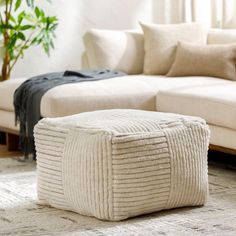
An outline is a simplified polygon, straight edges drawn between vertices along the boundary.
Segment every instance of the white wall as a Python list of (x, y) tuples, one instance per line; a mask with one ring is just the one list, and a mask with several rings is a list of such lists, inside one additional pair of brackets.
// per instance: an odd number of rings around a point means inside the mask
[(57, 32), (56, 49), (51, 53), (51, 57), (49, 59), (40, 48), (33, 48), (28, 50), (25, 55), (24, 59), (18, 62), (13, 73), (12, 77), (27, 77), (42, 73), (53, 71), (59, 71), (67, 69), (80, 69), (81, 55), (83, 48), (82, 37), (87, 30), (91, 28), (122, 29), (138, 28), (139, 26), (138, 22), (141, 20), (151, 22), (155, 18), (155, 14), (153, 14), (153, 1), (155, 2), (159, 0), (54, 0), (52, 5), (48, 4), (45, 0), (38, 0), (37, 3), (45, 9), (47, 13), (58, 15), (59, 21), (59, 26)]

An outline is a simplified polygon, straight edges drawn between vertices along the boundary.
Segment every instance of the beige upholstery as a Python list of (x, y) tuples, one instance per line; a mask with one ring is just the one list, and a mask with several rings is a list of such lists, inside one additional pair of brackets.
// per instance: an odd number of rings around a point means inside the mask
[(223, 29), (225, 30), (219, 29), (211, 29), (208, 33), (208, 44), (229, 44), (236, 43), (236, 30), (232, 29)]
[[(43, 117), (53, 117), (64, 116), (89, 111), (114, 108), (126, 108), (150, 110), (156, 110), (156, 95), (159, 90), (166, 90), (180, 88), (191, 87), (203, 85), (209, 86), (211, 85), (233, 83), (226, 80), (217, 79), (209, 77), (187, 77), (169, 78), (162, 76), (134, 75), (136, 76), (127, 76), (93, 82), (69, 84), (56, 87), (46, 92), (41, 101), (41, 113)], [(13, 79), (0, 84), (0, 94), (4, 94), (10, 99), (0, 99), (0, 109), (3, 110), (14, 111), (13, 104), (13, 96), (14, 90), (25, 80), (21, 79)]]
[[(117, 107), (118, 108), (135, 108), (140, 109), (155, 110), (155, 97), (156, 91), (145, 82), (145, 79), (139, 79), (143, 76), (126, 76), (111, 79), (98, 81), (94, 82), (69, 84), (56, 87), (48, 91), (43, 97), (41, 103), (41, 112), (43, 117), (52, 117), (61, 116), (99, 109), (105, 109)], [(13, 96), (15, 89), (26, 79), (11, 79), (0, 84), (0, 95), (8, 99), (0, 99), (0, 110), (14, 111), (13, 102)]]
[(9, 130), (16, 131), (16, 133), (19, 129), (19, 125), (15, 126), (15, 117), (14, 112), (10, 111), (5, 111), (0, 109), (0, 131), (2, 127), (3, 130)]
[(179, 88), (193, 86), (198, 86), (204, 84), (211, 85), (225, 83), (226, 80), (220, 80), (208, 77), (194, 77), (168, 78), (161, 76), (146, 76), (140, 75), (138, 76), (128, 76), (105, 80), (94, 82), (71, 84), (56, 87), (45, 94), (41, 103), (41, 112), (43, 117), (55, 117), (69, 115), (89, 111), (117, 108), (127, 108), (149, 110), (155, 110), (156, 104), (156, 93), (160, 90)]
[(47, 118), (40, 121), (35, 127), (35, 141), (37, 153), (38, 187), (37, 186), (39, 203), (76, 212), (88, 216), (94, 216), (100, 219), (115, 221), (147, 213), (179, 207), (204, 205), (207, 199), (208, 193), (207, 157), (209, 139), (209, 130), (204, 120), (194, 117), (189, 117), (173, 114), (124, 109), (119, 110), (95, 111), (62, 118)]
[(228, 128), (236, 130), (236, 81), (231, 83), (224, 83), (216, 85), (206, 86), (203, 85), (201, 86), (179, 89), (168, 90), (164, 91), (163, 90), (157, 93), (157, 101), (156, 105), (158, 111), (178, 113), (182, 114), (187, 115), (199, 116), (205, 119), (209, 124)]
[[(222, 147), (236, 150), (236, 130), (219, 126), (209, 125), (209, 127), (211, 132), (210, 139), (210, 143), (217, 146), (222, 146)], [(227, 118), (227, 115), (226, 116)]]
[(221, 45), (217, 44), (209, 45), (203, 45), (181, 42), (179, 42), (177, 49), (176, 56), (172, 66), (170, 70), (167, 75), (172, 77), (179, 76), (211, 76), (226, 79), (232, 80), (236, 80), (236, 65), (235, 67), (236, 59), (236, 44), (227, 44)]
[(0, 83), (0, 110), (12, 111), (14, 110), (13, 103), (13, 99), (14, 91), (19, 87), (21, 83), (22, 83), (27, 79), (20, 78), (18, 79), (11, 79)]
[(69, 115), (89, 111), (117, 108), (128, 108), (150, 110), (155, 110), (155, 100), (156, 90), (149, 86), (145, 81), (139, 80), (139, 76), (124, 76), (126, 77), (121, 77), (110, 79), (93, 82), (86, 82), (59, 86), (52, 89), (45, 94), (41, 102), (41, 112), (43, 117), (55, 117)]
[(90, 67), (88, 59), (88, 57), (87, 53), (83, 52), (85, 53), (82, 53), (81, 60), (81, 65), (83, 69), (89, 69)]
[(176, 47), (179, 41), (197, 43), (205, 45), (207, 41), (207, 33), (203, 27), (199, 24), (195, 23), (186, 23), (182, 24), (159, 25), (153, 24), (141, 24), (144, 32), (145, 57), (144, 62), (144, 74), (151, 75), (162, 75), (167, 74), (174, 60), (175, 56)]
[(123, 31), (105, 30), (101, 30), (93, 29), (85, 34), (84, 38), (84, 42), (86, 50), (88, 61), (90, 68), (107, 68), (115, 70), (120, 70), (128, 74), (140, 74), (143, 72), (144, 54), (144, 43), (143, 36), (141, 32), (131, 31)]

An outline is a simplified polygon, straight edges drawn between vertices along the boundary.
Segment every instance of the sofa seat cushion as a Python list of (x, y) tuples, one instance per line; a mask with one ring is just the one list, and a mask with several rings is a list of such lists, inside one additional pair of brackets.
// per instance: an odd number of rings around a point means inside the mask
[(93, 82), (72, 84), (65, 85), (56, 87), (47, 92), (43, 97), (41, 103), (41, 113), (43, 117), (56, 117), (70, 115), (89, 111), (109, 109), (117, 108), (128, 109), (156, 110), (156, 94), (160, 89), (165, 90), (193, 86), (199, 86), (203, 84), (210, 86), (210, 85), (226, 83), (228, 81), (209, 77), (191, 77), (169, 78), (161, 76), (132, 75), (134, 76), (127, 76)]
[(0, 110), (10, 111), (14, 111), (13, 103), (13, 99), (14, 91), (27, 79), (25, 78), (19, 78), (15, 79), (11, 79), (6, 81), (0, 82)]
[(236, 130), (236, 82), (229, 83), (217, 84), (209, 86), (204, 85), (187, 88), (167, 90), (164, 91), (162, 90), (157, 93), (157, 100), (156, 105), (158, 111), (167, 112), (180, 113), (178, 114), (188, 115), (199, 116), (205, 119), (209, 124), (228, 128)]
[(138, 76), (125, 76), (104, 80), (62, 85), (49, 90), (43, 97), (41, 101), (41, 113), (43, 117), (57, 117), (75, 114), (90, 111), (117, 108), (127, 108), (149, 110), (155, 110), (155, 101), (156, 91), (144, 80), (140, 80)]
[[(188, 77), (168, 78), (164, 76), (133, 75), (98, 81), (69, 84), (56, 87), (46, 92), (41, 101), (41, 115), (44, 117), (56, 117), (70, 115), (88, 111), (116, 108), (127, 108), (147, 110), (156, 110), (156, 95), (159, 90), (165, 90), (190, 87), (203, 85), (208, 86), (219, 84), (232, 83), (231, 81), (224, 80), (211, 77)], [(0, 99), (0, 110), (14, 111), (13, 102), (13, 96), (15, 89), (26, 79), (12, 79), (2, 83), (0, 83), (0, 94), (9, 99)]]
[[(138, 108), (148, 110), (155, 110), (155, 101), (156, 91), (144, 80), (139, 79), (140, 76), (125, 76), (105, 80), (88, 82), (69, 84), (62, 85), (54, 88), (45, 93), (41, 101), (41, 113), (43, 117), (53, 117), (69, 115), (82, 112), (100, 109), (106, 109), (115, 107), (118, 108)], [(13, 112), (14, 110), (13, 101), (14, 91), (27, 79), (12, 79), (0, 83), (0, 110), (9, 111)], [(1, 99), (6, 98), (8, 99)]]

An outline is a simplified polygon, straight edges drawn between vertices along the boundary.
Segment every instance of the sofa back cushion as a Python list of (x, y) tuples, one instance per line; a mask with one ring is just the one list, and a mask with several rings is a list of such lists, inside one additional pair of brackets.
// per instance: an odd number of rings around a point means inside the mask
[(144, 44), (143, 33), (136, 31), (125, 31), (103, 30), (93, 29), (85, 34), (84, 38), (84, 42), (89, 65), (90, 68), (106, 68), (114, 70), (119, 70), (124, 72), (128, 74), (140, 74), (143, 72), (144, 54)]
[(236, 30), (230, 29), (210, 29), (208, 33), (208, 44), (229, 44), (236, 43)]
[(196, 23), (187, 23), (166, 25), (146, 24), (141, 23), (143, 30), (144, 34), (145, 46), (144, 73), (148, 75), (162, 75), (166, 74), (169, 70), (174, 60), (175, 56), (176, 48), (179, 41), (191, 42), (205, 45), (207, 41), (207, 32), (204, 27), (200, 24)]

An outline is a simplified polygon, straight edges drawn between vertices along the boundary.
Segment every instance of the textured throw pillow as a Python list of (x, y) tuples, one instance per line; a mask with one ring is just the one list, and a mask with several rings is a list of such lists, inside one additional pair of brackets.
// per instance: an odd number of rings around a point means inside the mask
[(229, 44), (236, 43), (236, 30), (232, 29), (211, 29), (208, 33), (208, 44)]
[(132, 31), (124, 31), (102, 30), (93, 29), (85, 34), (84, 38), (84, 42), (86, 50), (87, 57), (90, 68), (107, 68), (115, 70), (119, 70), (124, 72), (128, 74), (139, 74), (143, 73), (144, 53), (144, 41), (142, 32)]
[(224, 78), (222, 79), (236, 80), (236, 44), (228, 45), (199, 45), (188, 43), (182, 43), (184, 42), (178, 44), (178, 46), (175, 60), (167, 76), (210, 76)]
[(145, 24), (141, 23), (142, 28), (144, 33), (144, 45), (145, 49), (144, 70), (144, 74), (151, 75), (162, 75), (166, 74), (169, 70), (173, 62), (175, 57), (176, 47), (179, 41), (192, 42), (202, 44), (206, 44), (207, 40), (207, 32), (203, 26), (197, 23), (189, 23), (166, 25)]

